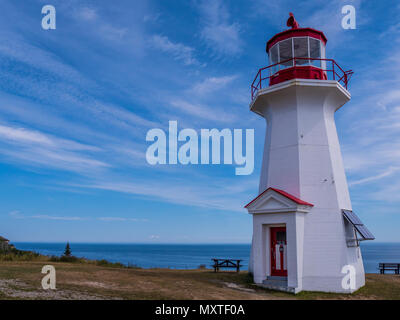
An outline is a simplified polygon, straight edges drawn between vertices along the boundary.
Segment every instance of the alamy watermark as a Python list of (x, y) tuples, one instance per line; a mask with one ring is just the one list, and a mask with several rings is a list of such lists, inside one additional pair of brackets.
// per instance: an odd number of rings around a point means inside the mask
[(51, 289), (54, 290), (56, 289), (56, 271), (54, 266), (50, 265), (44, 265), (41, 271), (42, 274), (46, 274), (42, 279), (42, 283), (41, 281), (42, 287), (45, 290)]
[(45, 15), (42, 19), (41, 25), (44, 30), (55, 30), (56, 28), (56, 10), (54, 6), (52, 5), (46, 5), (42, 7), (42, 11), (40, 12)]
[[(163, 129), (155, 128), (148, 131), (146, 137), (146, 141), (155, 142), (148, 147), (146, 154), (146, 159), (148, 163), (152, 165), (161, 164), (178, 164), (178, 162), (183, 165), (192, 164), (221, 164), (221, 149), (223, 149), (223, 164), (235, 164), (240, 167), (235, 168), (235, 175), (250, 175), (254, 169), (254, 129), (245, 129), (245, 148), (243, 148), (243, 129), (224, 129), (220, 130), (216, 129), (200, 129), (200, 139), (196, 130), (188, 128), (178, 131), (178, 125), (177, 121), (169, 121), (168, 135)], [(178, 147), (178, 142), (184, 143)]]
[(346, 5), (342, 7), (342, 14), (346, 14), (345, 15), (342, 19), (341, 24), (343, 29), (356, 29), (356, 10), (354, 6), (350, 5)]
[(344, 290), (355, 290), (356, 288), (356, 270), (354, 266), (352, 265), (344, 265), (341, 271), (342, 274), (346, 274), (345, 275), (342, 280), (341, 285)]

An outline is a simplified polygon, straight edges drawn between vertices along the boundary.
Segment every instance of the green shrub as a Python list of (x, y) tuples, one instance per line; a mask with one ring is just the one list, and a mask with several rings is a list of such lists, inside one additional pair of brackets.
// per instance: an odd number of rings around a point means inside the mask
[(125, 268), (140, 269), (140, 267), (136, 265), (128, 263), (127, 266), (119, 262), (111, 262), (104, 259), (100, 260), (91, 260), (84, 258), (79, 258), (75, 256), (69, 256), (65, 255), (59, 256), (51, 255), (53, 256), (48, 256), (42, 255), (38, 253), (30, 251), (23, 251), (14, 248), (6, 251), (0, 251), (0, 261), (41, 261), (60, 262), (73, 263), (92, 264), (105, 267), (121, 268)]
[(68, 256), (64, 255), (59, 257), (54, 255), (50, 257), (50, 261), (55, 262), (60, 262), (77, 263), (86, 263), (87, 260), (83, 258), (79, 258), (75, 256)]
[(122, 268), (126, 268), (126, 266), (121, 263), (117, 262), (116, 263), (110, 262), (104, 259), (100, 260), (96, 260), (95, 264), (99, 266), (110, 267)]
[(12, 249), (5, 251), (0, 251), (0, 261), (28, 261), (48, 259), (48, 257), (39, 254), (35, 252), (29, 251), (24, 251), (13, 248)]

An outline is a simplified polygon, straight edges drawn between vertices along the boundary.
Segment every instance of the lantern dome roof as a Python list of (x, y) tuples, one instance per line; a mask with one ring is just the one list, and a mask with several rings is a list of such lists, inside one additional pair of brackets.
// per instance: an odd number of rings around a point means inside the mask
[(323, 32), (312, 28), (299, 28), (297, 22), (294, 18), (293, 14), (290, 12), (290, 17), (286, 25), (293, 27), (292, 28), (281, 32), (276, 34), (267, 42), (266, 47), (267, 53), (271, 47), (278, 42), (289, 38), (296, 37), (306, 37), (306, 36), (314, 38), (323, 41), (326, 45), (327, 39)]

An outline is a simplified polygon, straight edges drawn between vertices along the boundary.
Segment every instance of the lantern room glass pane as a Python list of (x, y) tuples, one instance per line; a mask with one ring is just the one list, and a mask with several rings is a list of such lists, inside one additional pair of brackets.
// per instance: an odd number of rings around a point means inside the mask
[[(320, 42), (321, 48), (321, 57), (322, 59), (326, 59), (325, 46), (326, 45), (322, 42)], [(328, 69), (326, 67), (326, 61), (321, 61), (321, 68), (324, 70)]]
[[(310, 52), (310, 58), (314, 58), (319, 59), (321, 58), (321, 50), (320, 41), (316, 39), (312, 38), (309, 38)], [(321, 60), (311, 60), (311, 64), (316, 67), (320, 68), (321, 66)]]
[(280, 69), (284, 69), (293, 66), (293, 60), (290, 60), (293, 58), (292, 45), (292, 39), (289, 39), (279, 42), (279, 47), (280, 65)]
[[(294, 52), (294, 57), (297, 58), (308, 58), (308, 38), (306, 37), (295, 37), (297, 38), (293, 38), (294, 44), (293, 42)], [(307, 59), (297, 59), (296, 61), (296, 65), (307, 65), (309, 64), (309, 60)]]
[[(278, 43), (271, 48), (269, 53), (270, 57), (270, 64), (273, 65), (278, 63), (279, 62), (278, 49)], [(271, 68), (271, 72), (272, 74), (276, 73), (279, 69), (279, 67), (278, 65)]]

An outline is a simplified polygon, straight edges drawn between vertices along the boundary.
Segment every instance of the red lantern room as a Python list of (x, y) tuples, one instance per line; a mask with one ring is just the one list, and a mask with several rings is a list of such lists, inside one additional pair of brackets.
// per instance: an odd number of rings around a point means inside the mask
[[(343, 71), (341, 67), (332, 59), (327, 59), (325, 50), (327, 39), (323, 32), (310, 28), (300, 28), (292, 13), (290, 13), (290, 17), (287, 21), (287, 26), (292, 28), (274, 35), (267, 43), (266, 49), (269, 59), (270, 66), (260, 69), (251, 86), (253, 99), (256, 92), (263, 87), (277, 84), (289, 80), (297, 78), (301, 79), (336, 80), (346, 88), (351, 75), (352, 71)], [(265, 80), (268, 80), (266, 85)]]
[(273, 75), (270, 79), (270, 85), (297, 78), (326, 80), (327, 76), (324, 71), (326, 63), (320, 59), (325, 59), (325, 48), (327, 40), (323, 32), (309, 28), (300, 28), (292, 13), (290, 13), (290, 17), (287, 22), (287, 25), (293, 28), (274, 35), (267, 43), (266, 50), (268, 54), (270, 64), (275, 65), (272, 70)]

